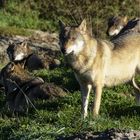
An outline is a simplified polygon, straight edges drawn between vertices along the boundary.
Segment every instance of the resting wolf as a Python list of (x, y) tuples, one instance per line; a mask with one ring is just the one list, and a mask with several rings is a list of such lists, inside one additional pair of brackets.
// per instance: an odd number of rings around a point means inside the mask
[(31, 48), (27, 42), (28, 41), (24, 41), (22, 42), (14, 42), (10, 44), (9, 45), (7, 49), (7, 53), (9, 57), (10, 61), (16, 61), (20, 63), (22, 60), (26, 60), (24, 61), (25, 65), (23, 66), (29, 70), (36, 70), (44, 68), (49, 69), (55, 68), (56, 67), (60, 65), (60, 61), (54, 57), (57, 57), (54, 55), (57, 55), (55, 51), (49, 51), (49, 50), (45, 52), (43, 51), (42, 50), (41, 55), (36, 53), (34, 53), (34, 52)]
[(29, 74), (23, 67), (24, 64), (23, 63), (9, 62), (1, 71), (0, 78), (5, 89), (5, 93), (6, 95), (7, 101), (9, 108), (13, 111), (23, 111), (25, 106), (26, 108), (28, 104), (27, 104), (30, 100), (32, 101), (38, 99), (47, 99), (59, 97), (62, 97), (66, 95), (66, 93), (64, 90), (57, 86), (51, 83), (44, 83), (43, 79), (38, 77), (34, 77)]

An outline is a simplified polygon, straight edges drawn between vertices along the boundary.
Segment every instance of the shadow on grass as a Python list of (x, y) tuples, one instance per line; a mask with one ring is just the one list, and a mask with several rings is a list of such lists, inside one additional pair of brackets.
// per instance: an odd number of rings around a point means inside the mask
[(53, 111), (59, 111), (60, 108), (64, 108), (63, 107), (67, 101), (65, 98), (67, 97), (64, 97), (55, 99), (45, 100), (41, 101), (43, 100), (39, 100), (35, 102), (35, 106), (37, 109), (38, 110)]
[(109, 112), (109, 116), (112, 118), (121, 118), (123, 116), (127, 116), (132, 117), (136, 115), (137, 117), (137, 115), (140, 116), (140, 106), (136, 106), (126, 107), (122, 107), (122, 108), (118, 105), (113, 105), (112, 104), (111, 109)]
[[(55, 114), (59, 111), (64, 109), (67, 106), (65, 105), (70, 105), (72, 102), (73, 96), (71, 96), (75, 93), (69, 95), (69, 92), (65, 97), (61, 97), (46, 99), (47, 100), (37, 99), (37, 100), (32, 102), (32, 103), (33, 104), (29, 103), (29, 108), (26, 110), (25, 108), (24, 112), (14, 112), (10, 111), (6, 105), (6, 103), (5, 99), (3, 95), (1, 96), (0, 97), (1, 98), (0, 103), (0, 114), (3, 118), (4, 116), (11, 117), (28, 117), (26, 116), (31, 117), (33, 114), (33, 116), (39, 112), (49, 112), (47, 113), (52, 112)], [(76, 98), (75, 100), (75, 104), (77, 103), (79, 98)]]
[(61, 66), (50, 71), (46, 70), (41, 70), (36, 73), (35, 74), (35, 75), (40, 77), (44, 79), (44, 81), (48, 82), (53, 83), (63, 88), (69, 90), (67, 91), (73, 92), (79, 90), (80, 88), (79, 84), (75, 78), (73, 71), (68, 67), (70, 66), (66, 66), (68, 65), (63, 63), (65, 62), (62, 62)]

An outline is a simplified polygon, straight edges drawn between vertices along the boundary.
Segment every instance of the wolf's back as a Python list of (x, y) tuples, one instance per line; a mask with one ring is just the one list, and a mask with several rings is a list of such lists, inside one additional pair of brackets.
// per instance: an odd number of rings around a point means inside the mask
[(131, 46), (133, 49), (137, 46), (139, 46), (140, 48), (140, 33), (134, 32), (130, 32), (128, 33), (122, 34), (122, 35), (116, 38), (111, 40), (111, 41), (114, 45), (116, 47), (122, 47), (123, 45), (123, 47), (127, 46)]

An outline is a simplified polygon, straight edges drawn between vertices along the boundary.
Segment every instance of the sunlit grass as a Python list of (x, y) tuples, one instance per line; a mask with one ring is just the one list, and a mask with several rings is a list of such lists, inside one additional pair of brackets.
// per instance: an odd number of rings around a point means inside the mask
[[(40, 100), (36, 101), (35, 106), (37, 110), (34, 110), (32, 107), (27, 114), (17, 115), (13, 116), (9, 111), (6, 111), (6, 107), (4, 107), (4, 98), (1, 92), (0, 108), (1, 106), (0, 117), (0, 136), (4, 139), (8, 138), (9, 139), (21, 139), (23, 138), (27, 140), (32, 139), (44, 139), (42, 140), (48, 139), (52, 140), (57, 138), (60, 136), (66, 136), (71, 135), (74, 133), (80, 133), (88, 131), (93, 131), (95, 132), (104, 130), (110, 128), (131, 129), (135, 129), (140, 130), (140, 121), (139, 123), (140, 115), (140, 108), (136, 106), (134, 98), (131, 94), (133, 91), (132, 87), (128, 85), (121, 85), (116, 87), (108, 89), (105, 88), (103, 92), (101, 108), (99, 117), (95, 118), (92, 117), (91, 107), (94, 101), (94, 96), (93, 92), (91, 93), (89, 107), (89, 115), (84, 121), (81, 116), (81, 97), (78, 85), (77, 90), (72, 93), (68, 92), (67, 96), (63, 98), (56, 99), (45, 101)], [(59, 84), (63, 87), (67, 88), (66, 85), (71, 84), (71, 80), (74, 86), (77, 82), (74, 77), (69, 77), (72, 73), (72, 71), (66, 68), (61, 67), (54, 70), (50, 71), (50, 73), (46, 70), (42, 70), (33, 74), (40, 76), (45, 77), (45, 81), (53, 82), (59, 85)], [(73, 86), (69, 86), (69, 91), (73, 91), (72, 90)], [(64, 76), (70, 80), (66, 81), (63, 78)], [(55, 81), (55, 75), (56, 79), (60, 79)]]
[[(81, 98), (79, 86), (78, 82), (77, 82), (71, 69), (70, 69), (65, 66), (60, 67), (50, 71), (48, 70), (44, 70), (34, 71), (33, 75), (42, 77), (46, 82), (52, 82), (61, 87), (65, 89), (68, 93), (67, 97), (47, 101), (43, 100), (39, 100), (35, 102), (35, 106), (37, 110), (30, 108), (28, 113), (16, 115), (10, 112), (5, 105), (5, 97), (3, 91), (4, 90), (0, 90), (0, 139), (5, 140), (53, 140), (61, 136), (67, 136), (71, 135), (75, 133), (80, 133), (88, 131), (102, 131), (109, 128), (132, 129), (140, 130), (140, 107), (136, 106), (132, 93), (134, 92), (131, 86), (127, 84), (114, 87), (110, 88), (104, 88), (103, 92), (102, 99), (100, 114), (97, 118), (93, 118), (91, 108), (94, 101), (94, 94), (92, 91), (89, 106), (89, 115), (84, 121), (81, 116)], [(5, 11), (0, 8), (0, 35), (10, 35), (8, 36), (17, 35), (29, 36), (33, 33), (26, 29), (34, 29), (54, 32), (59, 30), (58, 21), (60, 19), (66, 23), (70, 23), (75, 24), (74, 17), (79, 24), (83, 17), (91, 18), (92, 26), (93, 33), (100, 38), (106, 38), (107, 20), (110, 16), (121, 14), (119, 15), (128, 15), (130, 18), (138, 16), (139, 5), (134, 1), (127, 0), (121, 1), (122, 0), (107, 1), (109, 0), (103, 1), (96, 0), (90, 5), (88, 0), (81, 3), (81, 1), (76, 1), (72, 3), (67, 3), (63, 0), (59, 1), (50, 1), (48, 0), (44, 1), (44, 6), (41, 5), (40, 1), (32, 1), (32, 3), (27, 3), (27, 0), (23, 1), (9, 0), (7, 7)], [(82, 13), (76, 10), (81, 8)], [(140, 76), (137, 79), (138, 83), (140, 80)], [(4, 66), (0, 63), (0, 68)]]

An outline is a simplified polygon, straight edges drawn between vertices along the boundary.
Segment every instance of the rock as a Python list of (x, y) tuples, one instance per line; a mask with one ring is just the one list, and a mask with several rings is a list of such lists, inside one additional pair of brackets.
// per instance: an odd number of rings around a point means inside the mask
[[(0, 36), (0, 63), (5, 64), (9, 61), (8, 56), (6, 51), (7, 47), (8, 49), (9, 43), (18, 43), (22, 42), (26, 40), (32, 51), (37, 55), (43, 56), (44, 55), (46, 54), (51, 57), (54, 55), (56, 60), (59, 54), (59, 57), (61, 53), (60, 51), (58, 35), (57, 33), (52, 33), (52, 34), (47, 32), (37, 31), (32, 30), (32, 35), (28, 37), (20, 36)], [(40, 58), (42, 59), (44, 57)]]
[(65, 137), (60, 137), (56, 140), (139, 140), (140, 138), (140, 131), (136, 130), (124, 130), (112, 128), (113, 129), (108, 129), (102, 132), (88, 132), (77, 134), (71, 135), (73, 136)]
[(37, 45), (35, 46), (40, 46), (40, 43), (43, 47), (53, 50), (57, 51), (55, 50), (60, 50), (60, 48), (58, 44), (59, 44), (58, 34), (56, 33), (54, 33), (50, 34), (50, 33), (37, 30), (35, 31), (33, 31), (33, 33), (30, 37), (29, 39), (30, 41), (35, 43)]

